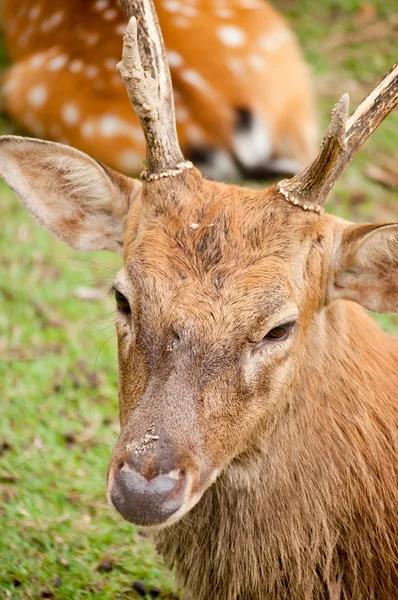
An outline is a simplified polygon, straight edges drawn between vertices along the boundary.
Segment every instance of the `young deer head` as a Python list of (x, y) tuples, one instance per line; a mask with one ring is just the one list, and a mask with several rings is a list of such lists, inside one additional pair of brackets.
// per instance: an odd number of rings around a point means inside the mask
[(207, 181), (182, 155), (176, 135), (172, 91), (167, 62), (152, 0), (123, 1), (129, 24), (125, 35), (121, 74), (148, 142), (143, 184), (112, 171), (72, 148), (32, 139), (3, 137), (0, 148), (0, 174), (43, 227), (72, 247), (83, 250), (106, 249), (124, 254), (124, 266), (114, 279), (120, 374), (119, 391), (121, 434), (113, 452), (108, 475), (109, 499), (126, 520), (146, 526), (170, 525), (192, 508), (222, 471), (234, 464), (234, 459), (270, 436), (291, 406), (297, 389), (304, 385), (310, 371), (321, 377), (328, 340), (335, 330), (343, 336), (347, 320), (365, 318), (363, 311), (346, 299), (378, 312), (398, 312), (398, 224), (355, 225), (322, 213), (322, 204), (337, 178), (375, 128), (397, 103), (398, 69), (396, 65), (348, 120), (348, 96), (337, 104), (317, 158), (301, 174), (261, 192)]

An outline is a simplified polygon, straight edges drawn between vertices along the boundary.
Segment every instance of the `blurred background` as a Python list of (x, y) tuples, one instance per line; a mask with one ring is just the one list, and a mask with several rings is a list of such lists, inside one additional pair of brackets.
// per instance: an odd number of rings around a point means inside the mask
[[(105, 478), (110, 453), (118, 432), (116, 343), (113, 322), (114, 301), (107, 296), (114, 275), (121, 266), (121, 258), (105, 253), (83, 254), (69, 250), (40, 229), (25, 212), (11, 191), (0, 181), (0, 598), (106, 599), (146, 597), (179, 598), (171, 573), (164, 567), (143, 532), (131, 527), (109, 509), (105, 497)], [(397, 59), (398, 17), (396, 0), (357, 1), (353, 0), (277, 0), (272, 4), (286, 19), (303, 49), (304, 56), (312, 71), (320, 132), (327, 128), (330, 111), (342, 93), (349, 92), (353, 109)], [(398, 115), (396, 111), (381, 125), (340, 180), (325, 209), (353, 221), (390, 221), (398, 219)], [(1, 105), (0, 133), (30, 133), (22, 105), (18, 122), (11, 118), (4, 98)], [(398, 332), (397, 316), (376, 316), (380, 326), (394, 334)], [(0, 49), (0, 64), (4, 75), (11, 62), (3, 40)], [(263, 181), (244, 181), (244, 185), (263, 186)], [(274, 83), (264, 77), (264, 87)], [(219, 61), (218, 68), (222, 74), (223, 63)]]

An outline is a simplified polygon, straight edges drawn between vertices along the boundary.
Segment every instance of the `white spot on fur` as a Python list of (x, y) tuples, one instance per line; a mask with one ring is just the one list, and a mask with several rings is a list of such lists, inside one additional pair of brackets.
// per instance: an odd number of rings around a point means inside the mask
[(283, 29), (278, 29), (274, 31), (268, 35), (264, 35), (260, 36), (259, 41), (261, 48), (270, 53), (275, 53), (283, 44), (292, 39), (292, 34), (290, 30), (285, 28)]
[(164, 0), (163, 4), (163, 8), (170, 13), (177, 14), (184, 17), (193, 17), (197, 16), (198, 12), (194, 6), (190, 6), (184, 2), (184, 3), (180, 2), (177, 0)]
[(104, 64), (105, 68), (109, 70), (110, 71), (115, 72), (116, 70), (116, 66), (118, 62), (119, 61), (115, 58), (110, 58), (110, 57), (105, 59)]
[(103, 15), (104, 20), (110, 21), (115, 19), (118, 15), (118, 12), (114, 9), (109, 9), (104, 12)]
[(207, 87), (207, 83), (204, 79), (198, 72), (193, 69), (185, 69), (182, 74), (182, 78), (187, 82), (196, 87), (200, 89), (203, 85)]
[(175, 108), (175, 110), (176, 120), (179, 122), (183, 122), (187, 120), (189, 116), (189, 113), (187, 109), (183, 106), (179, 106)]
[(176, 17), (173, 22), (178, 27), (185, 29), (187, 29), (191, 27), (191, 21), (188, 19), (184, 17)]
[(61, 55), (56, 56), (50, 60), (47, 67), (49, 71), (58, 71), (60, 70), (66, 65), (67, 61), (67, 56), (63, 54), (59, 54)]
[(128, 133), (131, 135), (132, 139), (134, 139), (136, 143), (141, 143), (143, 146), (145, 143), (145, 138), (142, 129), (139, 127), (134, 127), (132, 126)]
[(234, 16), (234, 12), (231, 9), (227, 8), (220, 8), (215, 11), (216, 16), (217, 16), (220, 18), (231, 18)]
[(111, 113), (107, 113), (100, 120), (99, 124), (100, 130), (101, 135), (105, 137), (113, 137), (119, 135), (125, 135), (127, 130), (130, 126), (130, 124), (116, 115)]
[(75, 59), (70, 63), (69, 68), (70, 72), (74, 73), (75, 74), (81, 72), (83, 69), (84, 65), (83, 61), (79, 59)]
[(249, 127), (235, 133), (233, 144), (236, 156), (244, 166), (251, 168), (265, 164), (269, 158), (272, 150), (270, 137), (268, 129), (263, 122), (257, 115), (253, 115), (252, 120)]
[(263, 4), (257, 0), (240, 0), (240, 3), (243, 8), (250, 9), (262, 8), (263, 6)]
[(264, 58), (264, 57), (259, 54), (250, 54), (247, 59), (250, 66), (250, 67), (259, 72), (263, 71), (267, 66), (267, 62)]
[(217, 98), (217, 94), (214, 91), (209, 85), (207, 81), (196, 71), (193, 69), (185, 69), (182, 73), (182, 78), (188, 83), (202, 92), (213, 98)]
[(120, 75), (117, 73), (113, 74), (111, 80), (111, 85), (114, 86), (119, 86), (119, 87), (123, 85), (122, 82)]
[(85, 34), (84, 38), (87, 45), (88, 46), (93, 46), (99, 41), (99, 37), (100, 37), (98, 33), (91, 33), (93, 32)]
[(29, 18), (32, 20), (36, 20), (39, 16), (41, 12), (41, 6), (38, 4), (37, 4), (30, 9), (29, 14)]
[(62, 23), (62, 22), (64, 18), (64, 13), (61, 9), (52, 14), (48, 19), (44, 20), (41, 24), (41, 31), (43, 32), (47, 32), (55, 28)]
[(198, 14), (198, 13), (197, 9), (192, 6), (186, 5), (185, 4), (182, 6), (181, 15), (190, 18), (196, 17)]
[(3, 91), (6, 95), (11, 94), (16, 91), (19, 86), (20, 82), (15, 76), (15, 73), (13, 77), (14, 78), (9, 78), (7, 81), (3, 86)]
[(18, 44), (22, 47), (26, 46), (28, 42), (30, 37), (33, 33), (36, 30), (32, 24), (24, 29), (22, 33), (19, 37), (18, 40)]
[(223, 25), (218, 28), (217, 33), (219, 38), (226, 46), (233, 47), (238, 47), (242, 45), (245, 41), (245, 32), (241, 29), (233, 25)]
[(43, 65), (44, 61), (44, 57), (42, 53), (39, 53), (32, 56), (29, 62), (30, 66), (35, 69), (40, 67)]
[(72, 103), (66, 103), (62, 108), (61, 113), (63, 121), (69, 126), (73, 126), (77, 124), (79, 120), (80, 116), (80, 111), (76, 104)]
[(129, 150), (125, 150), (120, 153), (118, 157), (119, 168), (123, 171), (130, 173), (136, 172), (142, 167), (143, 163), (141, 158), (138, 154), (133, 151)]
[(109, 3), (109, 0), (97, 0), (94, 4), (94, 8), (95, 10), (100, 11), (104, 10), (108, 7)]
[(84, 71), (86, 78), (91, 79), (98, 77), (99, 73), (99, 68), (95, 65), (88, 65)]
[(242, 75), (245, 71), (245, 70), (242, 58), (232, 57), (228, 60), (228, 65), (230, 69), (234, 74), (238, 75)]
[(183, 62), (183, 59), (181, 55), (177, 52), (173, 50), (168, 50), (167, 53), (168, 60), (170, 67), (174, 67), (175, 68), (181, 66)]
[(123, 23), (121, 23), (117, 25), (116, 24), (115, 31), (118, 35), (123, 36), (125, 32), (126, 28), (126, 25)]
[(191, 124), (187, 129), (186, 133), (187, 135), (188, 141), (194, 145), (196, 144), (198, 145), (204, 142), (204, 136), (202, 130), (195, 124)]
[(28, 100), (31, 106), (38, 108), (43, 106), (47, 98), (47, 88), (43, 85), (36, 85), (29, 91), (28, 96)]
[(87, 121), (82, 125), (81, 130), (81, 132), (84, 138), (91, 138), (93, 137), (95, 132), (95, 128), (93, 122), (91, 121)]
[(162, 5), (163, 5), (164, 10), (165, 10), (172, 13), (181, 13), (182, 6), (181, 3), (176, 0), (165, 0)]

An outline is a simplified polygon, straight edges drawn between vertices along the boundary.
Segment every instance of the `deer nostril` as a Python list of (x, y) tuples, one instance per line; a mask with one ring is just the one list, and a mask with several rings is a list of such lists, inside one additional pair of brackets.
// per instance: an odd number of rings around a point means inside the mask
[(118, 468), (113, 481), (110, 496), (112, 503), (124, 519), (139, 525), (156, 525), (165, 521), (183, 505), (188, 478), (185, 471), (176, 470), (165, 475), (161, 475), (149, 480), (132, 470), (127, 464), (123, 463), (121, 468)]

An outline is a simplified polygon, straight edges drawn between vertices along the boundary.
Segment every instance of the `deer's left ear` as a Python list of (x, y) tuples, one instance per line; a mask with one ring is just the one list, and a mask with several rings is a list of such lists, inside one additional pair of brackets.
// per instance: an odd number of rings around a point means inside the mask
[(398, 312), (398, 224), (367, 224), (363, 225), (350, 225), (343, 230), (340, 243), (335, 251), (328, 291), (329, 300), (341, 298), (353, 301), (372, 311), (380, 313), (391, 313)]
[(25, 207), (44, 229), (71, 247), (84, 251), (105, 250), (122, 253), (123, 248), (126, 220), (130, 205), (138, 200), (141, 194), (141, 183), (116, 172), (100, 164), (85, 154), (73, 148), (52, 142), (13, 136), (2, 136), (0, 140), (0, 175), (19, 197)]

